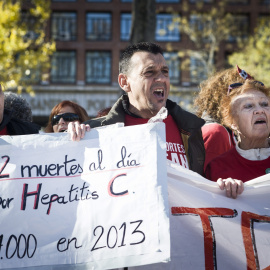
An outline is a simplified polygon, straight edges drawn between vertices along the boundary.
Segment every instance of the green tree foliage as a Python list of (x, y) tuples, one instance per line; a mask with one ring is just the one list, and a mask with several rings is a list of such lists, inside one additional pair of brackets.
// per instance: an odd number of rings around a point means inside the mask
[(43, 73), (48, 70), (50, 63), (50, 56), (55, 49), (55, 44), (45, 40), (45, 31), (46, 23), (50, 15), (50, 1), (38, 0), (1, 0), (0, 3), (0, 82), (7, 88), (16, 88), (20, 92), (24, 89), (31, 94), (34, 94), (30, 84), (39, 82)]
[(264, 82), (265, 85), (270, 86), (270, 28), (269, 19), (267, 20), (263, 20), (259, 25), (253, 34), (249, 37), (248, 41), (244, 43), (242, 42), (238, 44), (239, 48), (240, 48), (238, 52), (233, 53), (229, 58), (229, 63), (234, 66), (237, 64), (241, 68), (245, 70), (251, 74), (257, 80)]
[[(204, 4), (204, 0), (196, 1), (196, 4), (192, 4), (187, 0), (183, 0), (183, 11), (181, 15), (175, 14), (172, 9), (171, 11), (174, 15), (173, 24), (169, 27), (178, 27), (182, 35), (182, 39), (184, 39), (183, 34), (185, 34), (188, 38), (186, 47), (178, 53), (181, 58), (182, 56), (182, 69), (188, 70), (190, 65), (190, 58), (197, 60), (201, 65), (191, 72), (204, 74), (208, 76), (215, 71), (215, 69), (221, 64), (215, 62), (215, 56), (218, 52), (222, 43), (227, 41), (232, 36), (238, 34), (238, 28), (234, 16), (226, 11), (226, 7), (227, 3), (226, 0), (220, 0), (214, 5), (208, 6), (210, 5)], [(168, 44), (168, 51), (172, 47)]]

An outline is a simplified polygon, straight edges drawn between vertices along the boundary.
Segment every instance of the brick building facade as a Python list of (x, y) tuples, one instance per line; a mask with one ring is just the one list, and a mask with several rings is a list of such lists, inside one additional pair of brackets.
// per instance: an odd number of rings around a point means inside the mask
[[(44, 125), (53, 106), (65, 99), (73, 100), (83, 106), (91, 116), (95, 116), (98, 110), (112, 105), (121, 93), (117, 80), (118, 72), (118, 64), (120, 53), (129, 43), (129, 37), (131, 25), (132, 0), (51, 0), (51, 18), (48, 25), (47, 35), (55, 40), (57, 50), (52, 58), (52, 66), (48, 80), (42, 82), (34, 87), (36, 94), (35, 98), (26, 97), (33, 109), (34, 121)], [(198, 83), (204, 78), (204, 74), (197, 74), (193, 77), (192, 72), (199, 63), (193, 59), (190, 59), (190, 70), (181, 71), (180, 65), (181, 59), (176, 52), (181, 48), (187, 48), (190, 44), (189, 38), (175, 29), (169, 30), (162, 34), (161, 30), (168, 27), (172, 20), (172, 15), (165, 12), (158, 12), (156, 16), (156, 41), (166, 51), (166, 44), (170, 43), (171, 51), (164, 54), (167, 59), (174, 59), (170, 64), (170, 75), (173, 86), (170, 98), (189, 109), (188, 105), (192, 103), (192, 94), (198, 90)], [(233, 0), (227, 7), (227, 11), (239, 17), (239, 26), (244, 32), (251, 33), (261, 16), (270, 16), (270, 0)], [(180, 15), (184, 12), (181, 0), (156, 0), (156, 9), (166, 11), (169, 6)], [(224, 43), (215, 60), (219, 62), (221, 67), (226, 65), (226, 56), (232, 52), (233, 45), (229, 47)], [(206, 10), (215, 4), (217, 0), (204, 0)], [(195, 6), (196, 0), (188, 0)]]

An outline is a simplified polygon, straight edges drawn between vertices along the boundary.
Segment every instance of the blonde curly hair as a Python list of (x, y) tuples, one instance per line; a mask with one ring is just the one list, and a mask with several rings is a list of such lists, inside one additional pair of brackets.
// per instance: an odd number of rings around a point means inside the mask
[(227, 94), (227, 91), (230, 84), (235, 83), (244, 83), (245, 80), (240, 76), (236, 68), (231, 68), (221, 71), (217, 72), (204, 81), (200, 85), (200, 91), (194, 102), (194, 104), (197, 110), (196, 114), (200, 117), (202, 117), (203, 113), (207, 113), (213, 120), (223, 125), (224, 125), (222, 118), (221, 111), (221, 105), (220, 105), (222, 97)]

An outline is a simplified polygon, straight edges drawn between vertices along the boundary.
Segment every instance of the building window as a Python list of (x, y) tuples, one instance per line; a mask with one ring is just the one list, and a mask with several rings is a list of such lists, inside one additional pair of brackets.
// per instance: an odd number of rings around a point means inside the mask
[(198, 31), (202, 31), (204, 28), (205, 27), (203, 21), (202, 15), (197, 15), (197, 14), (195, 15), (190, 15), (190, 25), (192, 29)]
[[(156, 0), (156, 3), (178, 3), (182, 0)], [(132, 0), (121, 0), (121, 2), (132, 2)]]
[(86, 83), (99, 84), (107, 84), (111, 82), (111, 53), (109, 52), (87, 52), (86, 57)]
[(170, 82), (173, 84), (180, 84), (180, 60), (177, 52), (165, 52), (164, 55), (164, 57), (168, 66), (169, 66), (169, 72)]
[(156, 3), (178, 3), (182, 0), (156, 0)]
[[(193, 4), (202, 2), (202, 0), (189, 0), (191, 4), (192, 3)], [(213, 0), (203, 0), (203, 3), (213, 3)]]
[(190, 19), (189, 19), (191, 30), (192, 28), (195, 33), (199, 33), (198, 34), (197, 36), (201, 38), (201, 40), (205, 43), (209, 43), (210, 41), (209, 33), (213, 32), (211, 30), (213, 26), (212, 25), (212, 21), (209, 20), (208, 17), (202, 14), (198, 14), (196, 15), (190, 15)]
[(78, 0), (52, 0), (52, 2), (75, 2)]
[(39, 65), (37, 68), (33, 69), (27, 68), (29, 69), (24, 70), (23, 75), (21, 79), (21, 81), (33, 84), (38, 84), (40, 82), (41, 78), (41, 69)]
[(199, 84), (202, 81), (206, 79), (207, 79), (207, 74), (206, 69), (202, 62), (198, 59), (194, 57), (191, 57), (190, 60), (190, 79), (191, 83), (195, 84)]
[(156, 24), (156, 41), (180, 41), (180, 37), (179, 26), (177, 22), (173, 22), (174, 15), (168, 14), (159, 14), (157, 15)]
[[(182, 0), (156, 0), (156, 3), (178, 3)], [(121, 0), (121, 2), (132, 2), (132, 0)]]
[(75, 83), (76, 81), (76, 52), (74, 51), (63, 51), (59, 52), (59, 51), (54, 53), (52, 58), (51, 73), (50, 79), (52, 83)]
[(88, 2), (111, 2), (111, 0), (85, 0)]
[(53, 12), (52, 15), (52, 20), (51, 31), (52, 37), (54, 40), (63, 41), (72, 41), (76, 40), (77, 32), (77, 16), (75, 12)]
[(227, 0), (227, 3), (231, 5), (248, 4), (249, 2), (249, 0)]
[(122, 13), (121, 16), (121, 25), (120, 30), (121, 28), (121, 32), (120, 36), (121, 40), (126, 41), (130, 39), (131, 30), (132, 20), (132, 15), (129, 13)]
[(111, 38), (111, 14), (109, 13), (87, 13), (86, 18), (86, 39), (89, 40), (110, 40)]
[(232, 33), (228, 38), (228, 42), (236, 42), (237, 38), (238, 37), (243, 38), (247, 38), (248, 34), (249, 24), (249, 20), (247, 15), (234, 15), (234, 26), (237, 28), (233, 29), (232, 28)]
[(28, 13), (23, 11), (21, 14), (21, 23), (27, 25), (27, 30), (24, 36), (24, 41), (31, 41), (36, 40), (39, 36), (39, 34), (35, 32), (35, 25), (37, 22), (37, 18)]

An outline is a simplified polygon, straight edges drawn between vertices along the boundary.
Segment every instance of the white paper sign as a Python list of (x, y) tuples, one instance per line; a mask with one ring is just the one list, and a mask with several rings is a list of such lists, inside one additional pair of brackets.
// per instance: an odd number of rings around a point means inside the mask
[(169, 260), (170, 252), (169, 219), (166, 162), (165, 127), (162, 123), (119, 128), (111, 127), (93, 130), (87, 134), (85, 139), (79, 142), (68, 141), (68, 134), (56, 134), (0, 137), (0, 268), (13, 268), (42, 266), (38, 269), (105, 269), (154, 263)]

